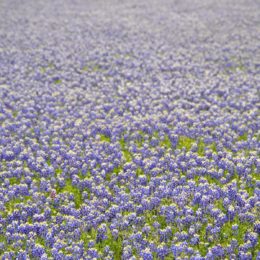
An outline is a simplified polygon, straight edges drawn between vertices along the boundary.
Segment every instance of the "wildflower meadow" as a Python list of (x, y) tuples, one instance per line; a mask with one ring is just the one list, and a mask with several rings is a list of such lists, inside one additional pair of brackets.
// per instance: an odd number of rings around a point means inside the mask
[(260, 260), (260, 255), (260, 26), (260, 6), (257, 0), (46, 0), (0, 0), (0, 259), (79, 260), (183, 260)]

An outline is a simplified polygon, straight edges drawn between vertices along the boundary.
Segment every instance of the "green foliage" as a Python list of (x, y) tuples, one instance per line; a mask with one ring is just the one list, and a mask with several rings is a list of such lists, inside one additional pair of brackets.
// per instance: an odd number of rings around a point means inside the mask
[(89, 71), (89, 67), (88, 66), (84, 66), (81, 70), (84, 72), (85, 71)]
[(48, 166), (51, 166), (51, 162), (49, 157), (46, 162)]
[(210, 147), (212, 151), (216, 153), (217, 151), (217, 147), (215, 142), (213, 142)]
[(254, 173), (256, 172), (252, 173), (252, 177), (256, 182), (257, 180), (260, 181), (260, 173)]
[(24, 197), (14, 198), (11, 200), (7, 202), (6, 202), (5, 206), (8, 212), (11, 213), (17, 208), (17, 205), (23, 202), (23, 203), (26, 202), (31, 199), (31, 196), (22, 196)]
[(102, 245), (102, 249), (106, 246), (108, 245), (114, 253), (114, 259), (116, 260), (120, 260), (122, 255), (123, 247), (123, 238), (122, 234), (119, 234), (119, 237), (115, 240), (112, 235), (109, 229), (107, 237), (108, 236), (107, 240), (103, 241)]
[(99, 71), (101, 70), (101, 66), (97, 64), (95, 64), (92, 69), (94, 72)]
[(39, 236), (37, 236), (36, 239), (36, 243), (41, 245), (45, 247), (46, 248), (45, 242), (44, 238), (43, 238)]
[[(6, 244), (7, 242), (6, 243), (6, 238), (4, 234), (0, 234), (0, 243), (2, 243)], [(4, 249), (0, 249), (0, 257), (4, 252), (5, 250)]]
[(218, 199), (220, 200), (216, 200), (214, 203), (215, 207), (219, 209), (223, 212), (224, 212), (225, 214), (226, 210), (223, 205), (223, 199)]
[(144, 133), (142, 131), (138, 131), (139, 136), (137, 140), (135, 141), (138, 147), (141, 148), (143, 144), (144, 140)]
[(238, 139), (238, 141), (246, 141), (248, 138), (248, 134), (245, 132), (244, 134), (239, 136)]
[(167, 205), (168, 206), (172, 204), (173, 203), (172, 199), (167, 198), (163, 198), (162, 200), (161, 198), (161, 202), (160, 205)]
[(167, 227), (167, 223), (165, 217), (165, 216), (159, 214), (158, 210), (156, 209), (150, 211), (149, 210), (145, 211), (144, 215), (145, 219), (145, 221), (148, 225), (152, 226), (155, 221), (157, 221), (161, 226), (161, 228), (165, 228)]
[(200, 156), (204, 156), (205, 144), (201, 138), (198, 143), (198, 155)]
[(83, 201), (82, 196), (82, 194), (80, 190), (76, 187), (72, 185), (72, 183), (71, 179), (67, 179), (66, 182), (65, 186), (62, 188), (61, 188), (59, 192), (62, 193), (66, 192), (71, 193), (74, 195), (74, 200), (76, 208), (79, 208), (81, 205)]
[(200, 176), (199, 175), (195, 175), (197, 176), (194, 176), (194, 180), (197, 186), (199, 185)]
[(207, 174), (205, 177), (207, 180), (209, 184), (216, 184), (221, 187), (223, 186), (220, 181), (216, 178), (211, 176), (212, 175)]
[(121, 149), (123, 153), (124, 159), (125, 157), (126, 162), (130, 162), (132, 160), (132, 156), (130, 152), (127, 150), (125, 142), (123, 138), (119, 140), (121, 148)]
[(160, 146), (163, 147), (163, 146), (167, 148), (171, 148), (172, 146), (170, 139), (168, 135), (165, 135), (165, 136), (164, 140), (160, 142)]
[(178, 145), (177, 144), (177, 149), (181, 149), (184, 148), (188, 151), (190, 150), (192, 146), (195, 141), (195, 140), (186, 136), (179, 136)]
[(144, 175), (144, 173), (142, 169), (140, 168), (139, 167), (136, 171), (136, 175), (137, 177), (143, 175)]
[(40, 71), (43, 75), (46, 71), (46, 68), (44, 67), (40, 67)]
[(118, 173), (123, 170), (123, 167), (121, 166), (117, 166), (119, 167), (114, 168), (113, 173), (115, 173), (116, 175), (120, 174)]
[[(120, 260), (122, 255), (122, 245), (123, 239), (122, 230), (117, 239), (114, 239), (109, 229), (107, 229), (107, 239), (96, 244), (95, 247), (98, 251), (103, 251), (105, 247), (105, 246), (109, 246), (110, 248), (114, 253), (114, 259), (116, 260)], [(86, 232), (86, 231), (81, 233), (81, 234), (80, 240), (82, 240), (84, 244), (85, 249), (89, 248), (88, 247), (88, 244), (91, 240), (96, 241), (97, 233), (97, 231), (96, 230), (92, 228), (90, 231)]]
[(9, 178), (9, 180), (11, 185), (20, 184), (21, 179), (20, 178), (13, 177)]
[(102, 134), (101, 136), (100, 134), (100, 140), (104, 142), (109, 142), (110, 144), (111, 140), (110, 137)]
[[(222, 226), (220, 234), (220, 241), (222, 245), (228, 245), (233, 238), (237, 240), (239, 244), (240, 245), (244, 243), (244, 237), (246, 233), (252, 231), (253, 227), (251, 223), (245, 222), (241, 222), (238, 217), (237, 215), (234, 219), (234, 220), (226, 222), (223, 226)], [(236, 232), (235, 233), (232, 229), (232, 225), (233, 225), (236, 224), (238, 225), (238, 231)]]
[(18, 114), (18, 111), (13, 111), (12, 114), (14, 118), (16, 118)]
[(82, 68), (80, 72), (82, 73), (85, 72), (93, 72), (102, 71), (102, 67), (98, 64), (94, 64), (93, 62), (89, 62), (88, 64), (83, 67)]
[(56, 176), (58, 176), (62, 173), (62, 169), (61, 168), (57, 168), (55, 171)]
[(63, 81), (60, 79), (58, 79), (54, 81), (54, 84), (59, 84)]

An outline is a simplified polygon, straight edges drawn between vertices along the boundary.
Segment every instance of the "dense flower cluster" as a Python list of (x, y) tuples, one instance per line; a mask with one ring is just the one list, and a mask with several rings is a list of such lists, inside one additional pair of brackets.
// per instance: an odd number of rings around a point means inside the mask
[(260, 259), (260, 178), (259, 61), (256, 54), (259, 49), (259, 5), (254, 0), (154, 1), (86, 1), (82, 0), (0, 1), (0, 253), (1, 259), (67, 259), (132, 259), (197, 259)]

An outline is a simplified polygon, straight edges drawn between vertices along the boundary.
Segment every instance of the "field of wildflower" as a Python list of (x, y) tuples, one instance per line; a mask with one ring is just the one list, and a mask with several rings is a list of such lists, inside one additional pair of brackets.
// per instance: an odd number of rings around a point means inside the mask
[(260, 6), (257, 0), (63, 0), (0, 0), (0, 258), (4, 260), (18, 259), (89, 260), (95, 259), (114, 260), (180, 260), (184, 259), (201, 260), (229, 259), (250, 260), (260, 259), (260, 109)]

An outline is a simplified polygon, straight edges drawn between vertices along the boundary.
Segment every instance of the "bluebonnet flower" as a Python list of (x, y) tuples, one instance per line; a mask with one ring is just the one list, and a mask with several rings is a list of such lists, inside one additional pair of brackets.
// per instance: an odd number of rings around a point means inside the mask
[(163, 243), (159, 245), (156, 250), (157, 251), (157, 255), (160, 259), (164, 259), (164, 258), (169, 252), (169, 250), (165, 243)]
[(225, 253), (224, 252), (223, 248), (220, 246), (219, 245), (212, 247), (211, 250), (214, 256), (221, 257), (223, 257)]
[(40, 259), (41, 260), (47, 260), (48, 258), (47, 254), (43, 254)]
[(123, 248), (122, 258), (125, 259), (130, 259), (132, 255), (132, 249), (130, 245), (128, 245)]
[(153, 258), (153, 256), (149, 248), (144, 249), (143, 252), (142, 250), (140, 254), (143, 259), (144, 260), (152, 260)]
[(35, 257), (41, 257), (45, 252), (45, 250), (42, 245), (37, 244), (33, 247), (32, 251), (32, 255)]
[(111, 232), (114, 239), (116, 240), (118, 237), (119, 232), (118, 231), (117, 229), (113, 229)]
[(251, 232), (247, 234), (246, 239), (248, 239), (251, 243), (253, 247), (256, 246), (257, 242), (258, 244), (258, 234), (254, 232)]
[(195, 234), (191, 239), (191, 244), (194, 245), (198, 244), (200, 240), (199, 237), (199, 235)]

